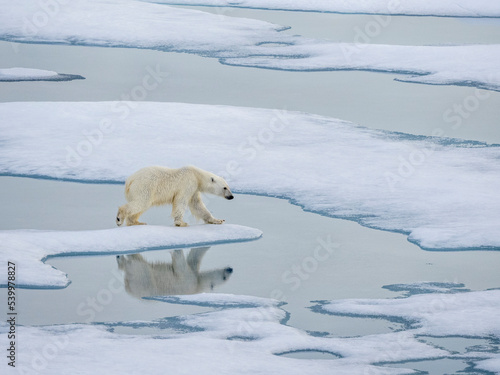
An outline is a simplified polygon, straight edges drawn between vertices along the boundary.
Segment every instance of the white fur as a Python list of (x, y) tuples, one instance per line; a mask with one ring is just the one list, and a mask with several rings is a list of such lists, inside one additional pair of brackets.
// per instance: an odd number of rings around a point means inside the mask
[(206, 223), (215, 224), (222, 224), (225, 220), (215, 219), (207, 209), (201, 198), (201, 193), (209, 193), (229, 199), (234, 199), (226, 181), (222, 178), (214, 174), (192, 166), (175, 169), (159, 166), (152, 166), (143, 168), (131, 175), (127, 180), (125, 186), (125, 196), (128, 203), (120, 207), (117, 214), (116, 221), (118, 227), (126, 222), (126, 225), (136, 225), (145, 224), (137, 221), (141, 214), (151, 207), (168, 204), (172, 204), (172, 216), (176, 226), (188, 226), (183, 220), (184, 211), (189, 207), (192, 213), (196, 218), (201, 219)]
[(204, 272), (199, 272), (201, 261), (209, 247), (191, 249), (186, 261), (186, 259), (182, 250), (176, 250), (172, 252), (172, 263), (162, 262), (148, 262), (139, 254), (117, 256), (117, 261), (119, 269), (124, 271), (124, 282), (126, 290), (129, 294), (139, 298), (149, 296), (195, 294), (210, 290), (226, 281), (232, 273), (232, 269), (228, 267)]

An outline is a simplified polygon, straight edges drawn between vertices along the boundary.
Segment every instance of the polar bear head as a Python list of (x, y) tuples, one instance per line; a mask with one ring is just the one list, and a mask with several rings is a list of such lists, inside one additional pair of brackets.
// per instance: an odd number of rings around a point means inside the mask
[(210, 271), (200, 272), (198, 279), (198, 287), (201, 292), (211, 291), (217, 286), (222, 284), (228, 280), (233, 272), (233, 269), (230, 267), (226, 267), (228, 268), (214, 270)]
[(226, 181), (222, 178), (218, 176), (212, 174), (209, 176), (209, 180), (206, 192), (225, 198), (229, 200), (233, 199), (234, 197)]

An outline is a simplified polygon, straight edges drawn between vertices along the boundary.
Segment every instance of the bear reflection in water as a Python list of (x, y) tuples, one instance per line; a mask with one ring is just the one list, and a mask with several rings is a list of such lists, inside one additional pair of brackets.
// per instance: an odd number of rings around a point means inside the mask
[(172, 263), (159, 261), (150, 262), (143, 258), (142, 254), (123, 255), (117, 256), (118, 268), (124, 272), (124, 283), (126, 291), (131, 295), (138, 298), (150, 296), (195, 294), (213, 290), (217, 286), (227, 281), (234, 270), (229, 267), (217, 269), (209, 271), (200, 272), (200, 266), (202, 258), (209, 249), (209, 247), (191, 248), (186, 260), (183, 250), (174, 250), (172, 253)]

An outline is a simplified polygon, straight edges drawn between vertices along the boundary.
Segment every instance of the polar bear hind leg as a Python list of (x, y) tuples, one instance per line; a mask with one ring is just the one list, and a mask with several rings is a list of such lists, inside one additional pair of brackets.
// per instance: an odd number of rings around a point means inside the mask
[(174, 225), (180, 227), (185, 227), (189, 225), (187, 223), (183, 221), (183, 216), (185, 211), (187, 207), (187, 202), (183, 199), (179, 199), (178, 197), (174, 197), (172, 204), (172, 213), (171, 215), (174, 220)]

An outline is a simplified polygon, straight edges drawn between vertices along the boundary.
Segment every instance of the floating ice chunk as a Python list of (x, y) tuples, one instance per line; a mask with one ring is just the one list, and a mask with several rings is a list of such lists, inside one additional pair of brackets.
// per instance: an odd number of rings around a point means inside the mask
[(299, 71), (358, 70), (386, 72), (401, 74), (399, 81), (440, 85), (463, 85), (499, 91), (500, 87), (500, 76), (495, 64), (500, 58), (500, 45), (429, 46), (412, 46), (384, 45), (357, 43), (333, 43), (313, 41), (300, 41), (294, 44), (273, 49), (272, 53), (254, 50), (255, 56), (221, 59), (223, 63), (231, 65), (278, 69), (282, 70)]
[(412, 327), (415, 334), (422, 335), (439, 336), (500, 337), (500, 326), (498, 322), (498, 311), (500, 311), (500, 290), (467, 292), (452, 294), (437, 293), (414, 295), (407, 298), (387, 299), (352, 299), (333, 301), (316, 307), (328, 313), (355, 316), (365, 316), (403, 319)]
[(119, 182), (144, 165), (155, 165), (165, 159), (171, 168), (192, 164), (225, 177), (235, 192), (255, 193), (286, 198), (310, 211), (357, 221), (366, 226), (405, 233), (414, 242), (427, 249), (500, 249), (500, 164), (500, 147), (477, 142), (411, 135), (370, 129), (333, 118), (297, 112), (260, 109), (173, 103), (127, 102), (72, 103), (67, 102), (0, 103), (0, 173), (6, 175), (41, 177), (92, 182)]
[(8, 82), (21, 81), (65, 81), (77, 79), (84, 79), (84, 77), (77, 75), (61, 74), (51, 71), (41, 70), (37, 69), (19, 68), (6, 68), (4, 69), (0, 69), (0, 81)]
[(488, 371), (494, 373), (500, 373), (500, 355), (496, 354), (498, 355), (493, 355), (492, 358), (484, 360), (485, 361), (479, 361), (475, 363), (475, 368)]
[(231, 0), (148, 0), (151, 2), (169, 4), (245, 8), (292, 11), (326, 12), (341, 13), (382, 14), (421, 16), (479, 17), (500, 17), (500, 4), (489, 0), (446, 0), (434, 1), (412, 0), (399, 1), (387, 0), (373, 0), (369, 1), (363, 0), (317, 0), (313, 1), (307, 0), (241, 0), (237, 1)]
[[(222, 225), (195, 225), (184, 228), (156, 226), (137, 226), (103, 230), (85, 231), (54, 231), (22, 230), (0, 231), (0, 266), (5, 268), (8, 261), (14, 262), (22, 271), (17, 274), (16, 286), (20, 287), (41, 288), (61, 288), (67, 286), (69, 281), (63, 272), (43, 263), (47, 257), (61, 255), (119, 254), (163, 248), (174, 248), (187, 247), (253, 240), (261, 236), (262, 232), (256, 229), (232, 224)], [(7, 285), (7, 274), (0, 278), (0, 285)]]
[[(416, 337), (426, 336), (439, 337), (459, 336), (466, 337), (473, 337), (498, 340), (500, 336), (500, 327), (498, 323), (498, 312), (500, 308), (500, 290), (493, 290), (472, 292), (459, 290), (455, 293), (445, 285), (440, 285), (452, 293), (430, 293), (415, 295), (406, 298), (386, 299), (350, 299), (327, 302), (321, 302), (312, 308), (314, 311), (339, 315), (345, 315), (355, 317), (369, 317), (401, 320), (406, 322), (408, 328), (405, 332)], [(458, 354), (448, 357), (457, 359), (464, 358), (475, 363), (475, 368), (496, 372), (500, 371), (500, 358), (497, 353), (492, 353), (490, 348), (478, 351), (473, 347), (463, 355)], [(409, 284), (406, 289), (411, 290), (415, 288), (416, 284)], [(400, 284), (399, 289), (405, 287)]]

